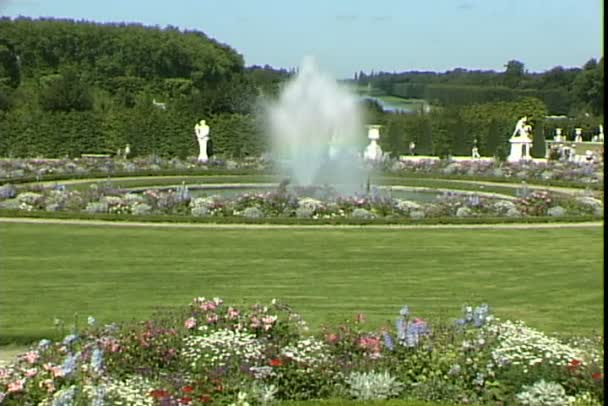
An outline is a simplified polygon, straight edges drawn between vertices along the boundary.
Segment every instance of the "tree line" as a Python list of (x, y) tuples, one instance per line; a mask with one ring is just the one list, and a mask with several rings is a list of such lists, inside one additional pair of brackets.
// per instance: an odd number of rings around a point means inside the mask
[[(0, 156), (44, 156), (49, 157), (78, 156), (84, 153), (113, 153), (130, 143), (132, 155), (194, 156), (198, 150), (193, 127), (203, 117), (212, 128), (213, 152), (229, 157), (257, 156), (268, 149), (268, 141), (263, 120), (264, 101), (275, 99), (282, 86), (295, 72), (270, 66), (246, 66), (239, 52), (199, 31), (144, 26), (139, 24), (106, 24), (58, 19), (0, 18)], [(577, 83), (587, 90), (588, 106), (593, 105), (596, 95), (603, 94), (603, 59), (594, 65), (590, 61), (581, 70), (553, 70), (544, 74), (527, 74), (522, 65), (514, 64), (503, 73), (458, 70), (444, 74), (412, 72), (400, 74), (356, 74), (358, 83), (368, 83), (396, 94), (430, 99), (434, 104), (432, 111), (415, 114), (387, 113), (374, 101), (362, 101), (367, 122), (384, 125), (381, 146), (395, 156), (407, 153), (409, 142), (416, 142), (418, 153), (443, 156), (469, 154), (472, 146), (477, 145), (483, 155), (502, 155), (516, 119), (525, 114), (532, 118), (535, 136), (543, 139), (557, 127), (565, 128), (584, 127), (583, 137), (589, 138), (604, 116), (582, 113), (570, 119), (548, 121), (545, 117), (555, 111), (538, 90), (561, 92)], [(532, 152), (542, 157), (544, 142), (537, 142), (539, 150)], [(545, 83), (535, 88), (530, 83)]]
[(550, 115), (564, 115), (575, 116), (580, 114), (603, 115), (604, 101), (604, 61), (602, 56), (598, 62), (594, 57), (578, 68), (566, 68), (558, 66), (541, 73), (528, 72), (523, 62), (512, 60), (506, 63), (504, 72), (497, 72), (493, 70), (470, 70), (459, 68), (442, 73), (432, 72), (409, 71), (400, 73), (376, 72), (367, 73), (361, 72), (355, 73), (353, 81), (361, 85), (370, 85), (383, 91), (387, 94), (401, 97), (427, 100), (436, 105), (464, 105), (489, 102), (515, 100), (522, 97), (537, 97), (545, 103)]

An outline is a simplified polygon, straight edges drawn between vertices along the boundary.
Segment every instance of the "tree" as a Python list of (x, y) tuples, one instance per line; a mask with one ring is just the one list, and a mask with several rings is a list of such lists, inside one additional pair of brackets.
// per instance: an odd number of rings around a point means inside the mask
[(533, 144), (531, 149), (530, 154), (533, 158), (544, 158), (546, 151), (544, 127), (544, 121), (540, 120), (537, 122), (537, 126), (533, 130)]
[(68, 112), (73, 110), (78, 111), (84, 111), (93, 109), (93, 98), (87, 86), (80, 78), (76, 70), (71, 68), (66, 70), (60, 75), (54, 75), (48, 79), (48, 83), (43, 88), (40, 93), (40, 103), (43, 110), (52, 111), (61, 111)]
[(5, 85), (16, 89), (19, 85), (21, 80), (21, 76), (19, 64), (19, 59), (16, 54), (14, 47), (5, 40), (0, 39), (0, 85)]
[(590, 109), (594, 115), (598, 115), (603, 112), (604, 102), (604, 59), (602, 57), (597, 65), (593, 69), (593, 64), (587, 63), (585, 68), (577, 77), (574, 83), (573, 88), (574, 93), (584, 107)]
[(524, 65), (522, 62), (515, 60), (511, 60), (505, 65), (506, 69), (504, 73), (504, 81), (505, 85), (514, 88), (518, 87), (524, 77)]

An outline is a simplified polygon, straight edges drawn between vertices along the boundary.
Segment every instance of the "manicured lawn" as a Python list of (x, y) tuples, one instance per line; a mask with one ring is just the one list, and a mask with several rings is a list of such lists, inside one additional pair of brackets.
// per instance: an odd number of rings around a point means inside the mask
[(54, 318), (59, 317), (69, 326), (77, 312), (80, 323), (84, 324), (89, 314), (104, 322), (145, 318), (158, 306), (186, 305), (195, 296), (219, 296), (232, 303), (263, 301), (279, 298), (301, 312), (315, 329), (325, 322), (338, 321), (362, 311), (369, 317), (370, 327), (393, 321), (402, 305), (408, 304), (415, 315), (433, 319), (459, 317), (462, 304), (488, 302), (500, 319), (520, 319), (547, 332), (586, 334), (603, 328), (603, 230), (598, 228), (538, 229), (521, 230), (419, 229), (415, 230), (341, 229), (188, 229), (32, 224), (0, 224), (0, 343), (26, 343), (47, 336), (55, 337)]

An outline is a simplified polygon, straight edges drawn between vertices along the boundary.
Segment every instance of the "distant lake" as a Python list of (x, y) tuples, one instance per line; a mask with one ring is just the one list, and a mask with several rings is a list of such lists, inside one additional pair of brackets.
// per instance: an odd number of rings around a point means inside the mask
[(385, 112), (395, 112), (410, 113), (414, 113), (415, 111), (410, 108), (402, 106), (397, 106), (389, 103), (381, 99), (375, 97), (367, 96), (364, 96), (360, 97), (364, 100), (367, 99), (372, 100), (380, 104), (380, 105)]

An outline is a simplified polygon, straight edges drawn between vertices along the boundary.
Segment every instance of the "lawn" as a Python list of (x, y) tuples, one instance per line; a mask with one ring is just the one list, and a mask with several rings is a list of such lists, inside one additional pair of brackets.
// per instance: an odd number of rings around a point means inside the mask
[(46, 336), (56, 337), (54, 318), (64, 319), (67, 329), (76, 317), (83, 325), (90, 314), (102, 322), (146, 318), (158, 306), (186, 305), (195, 296), (219, 296), (232, 303), (263, 301), (279, 298), (292, 305), (315, 329), (326, 322), (338, 321), (362, 311), (368, 316), (371, 328), (393, 321), (402, 305), (408, 304), (415, 315), (433, 319), (458, 317), (462, 304), (488, 302), (500, 319), (520, 319), (547, 332), (570, 334), (586, 334), (603, 329), (603, 228), (507, 229), (338, 229), (188, 229), (0, 223), (0, 343), (27, 343)]

